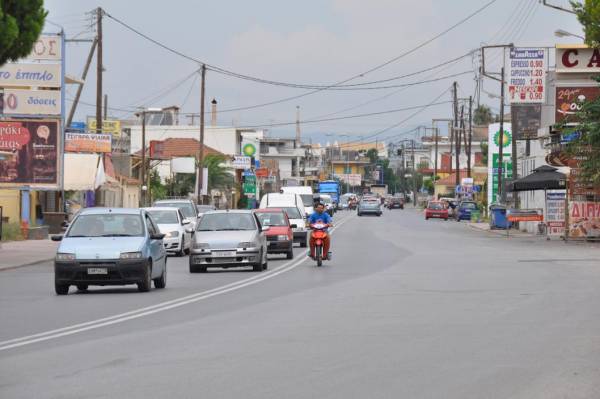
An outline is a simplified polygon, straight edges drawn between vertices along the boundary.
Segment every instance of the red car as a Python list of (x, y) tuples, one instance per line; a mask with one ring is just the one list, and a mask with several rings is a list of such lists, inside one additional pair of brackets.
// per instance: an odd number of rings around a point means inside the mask
[(425, 210), (425, 219), (427, 220), (430, 218), (441, 218), (447, 221), (449, 217), (448, 210), (444, 203), (439, 201), (430, 201), (427, 206)]
[(298, 227), (295, 225), (290, 225), (290, 222), (286, 212), (280, 208), (263, 208), (254, 211), (262, 227), (268, 227), (265, 233), (267, 241), (267, 253), (279, 254), (284, 253), (287, 255), (287, 259), (293, 259), (293, 230), (291, 229)]

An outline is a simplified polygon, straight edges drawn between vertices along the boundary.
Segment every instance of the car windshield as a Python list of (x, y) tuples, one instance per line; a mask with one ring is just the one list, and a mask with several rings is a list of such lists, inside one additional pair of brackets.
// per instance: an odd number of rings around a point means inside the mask
[(156, 206), (167, 207), (171, 207), (178, 208), (186, 218), (192, 218), (196, 216), (197, 214), (194, 208), (191, 203), (187, 202), (158, 202), (154, 205)]
[(471, 202), (466, 202), (461, 204), (461, 208), (466, 209), (474, 209), (476, 208), (476, 204)]
[(155, 223), (160, 224), (175, 224), (179, 223), (177, 215), (177, 211), (173, 210), (172, 211), (168, 210), (151, 210), (147, 212), (149, 213), (153, 219)]
[(240, 230), (255, 230), (256, 226), (252, 215), (248, 213), (240, 213), (232, 212), (230, 213), (212, 213), (206, 214), (202, 217), (198, 226), (197, 231), (222, 231), (233, 230), (231, 231)]
[(142, 219), (140, 215), (132, 214), (127, 214), (110, 213), (106, 214), (101, 214), (81, 215), (74, 220), (69, 230), (67, 237), (99, 237), (122, 236), (143, 236), (144, 232)]
[(321, 197), (321, 202), (325, 204), (329, 204), (333, 202), (332, 201), (331, 198), (323, 197)]
[(300, 194), (301, 198), (305, 207), (309, 207), (313, 206), (313, 195), (311, 194)]
[(438, 210), (439, 210), (443, 209), (443, 205), (440, 203), (430, 203), (428, 206), (429, 209)]
[(302, 216), (300, 212), (297, 208), (293, 207), (287, 207), (282, 209), (285, 211), (289, 219), (302, 219)]
[(197, 209), (198, 213), (203, 213), (212, 210), (214, 210), (214, 207), (210, 205), (197, 205)]
[(257, 216), (262, 226), (288, 226), (284, 216), (283, 212), (256, 212), (256, 216)]

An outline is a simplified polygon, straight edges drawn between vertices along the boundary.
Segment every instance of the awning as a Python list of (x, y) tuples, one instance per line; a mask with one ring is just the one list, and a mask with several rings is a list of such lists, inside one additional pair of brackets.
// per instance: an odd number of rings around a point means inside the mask
[(520, 179), (513, 181), (509, 188), (512, 191), (526, 191), (541, 190), (562, 189), (566, 189), (566, 175), (557, 171), (557, 168), (548, 165), (544, 165), (537, 168), (529, 175)]
[(93, 190), (103, 183), (104, 172), (102, 163), (100, 163), (102, 170), (99, 174), (99, 154), (87, 154), (65, 153), (64, 158), (65, 162), (64, 173), (64, 190), (84, 191)]

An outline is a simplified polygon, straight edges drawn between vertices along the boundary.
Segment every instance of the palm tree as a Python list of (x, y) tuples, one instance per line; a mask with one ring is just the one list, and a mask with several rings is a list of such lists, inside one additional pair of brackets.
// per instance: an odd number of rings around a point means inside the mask
[(208, 169), (208, 190), (215, 189), (223, 189), (232, 186), (234, 179), (230, 167), (225, 166), (227, 159), (227, 157), (223, 155), (213, 154), (208, 154), (203, 161), (203, 167)]

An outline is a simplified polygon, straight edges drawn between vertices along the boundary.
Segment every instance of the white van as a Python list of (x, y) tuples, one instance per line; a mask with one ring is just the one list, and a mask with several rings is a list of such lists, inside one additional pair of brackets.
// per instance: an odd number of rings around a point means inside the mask
[(282, 193), (291, 194), (299, 194), (301, 197), (304, 205), (304, 209), (306, 216), (310, 216), (314, 211), (313, 207), (314, 203), (312, 187), (308, 186), (287, 186), (281, 188)]
[(297, 194), (268, 193), (263, 196), (260, 202), (260, 208), (281, 208), (287, 213), (290, 223), (296, 225), (293, 231), (294, 242), (300, 243), (300, 247), (307, 247), (307, 235), (305, 209), (301, 196)]

